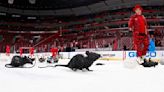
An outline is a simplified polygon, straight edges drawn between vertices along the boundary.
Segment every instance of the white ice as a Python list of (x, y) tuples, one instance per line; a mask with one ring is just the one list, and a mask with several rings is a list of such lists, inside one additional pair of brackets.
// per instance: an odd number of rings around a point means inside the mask
[[(155, 67), (149, 68), (144, 68), (141, 66), (137, 65), (133, 68), (131, 68), (125, 67), (124, 61), (113, 61), (97, 60), (90, 69), (94, 71), (93, 72), (83, 71), (77, 71), (75, 72), (67, 68), (63, 67), (51, 68), (53, 67), (45, 68), (38, 68), (38, 66), (42, 64), (37, 63), (37, 65), (33, 68), (26, 68), (22, 69), (18, 68), (14, 69), (5, 68), (4, 65), (10, 61), (0, 61), (0, 92), (164, 92), (164, 66), (160, 65), (154, 68)], [(60, 60), (59, 63), (61, 63), (65, 64), (70, 60)], [(95, 64), (99, 62), (106, 64), (102, 66), (96, 66)]]

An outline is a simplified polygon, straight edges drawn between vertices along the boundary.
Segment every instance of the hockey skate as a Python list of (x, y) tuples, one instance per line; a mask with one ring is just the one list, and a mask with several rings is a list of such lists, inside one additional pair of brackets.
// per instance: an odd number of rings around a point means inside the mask
[(143, 63), (144, 61), (142, 57), (137, 57), (137, 59), (136, 60), (139, 65)]

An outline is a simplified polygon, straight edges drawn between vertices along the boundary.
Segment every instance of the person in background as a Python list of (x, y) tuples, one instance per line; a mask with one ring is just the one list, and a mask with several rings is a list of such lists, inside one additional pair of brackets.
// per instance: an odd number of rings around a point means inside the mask
[(118, 39), (116, 38), (113, 42), (113, 49), (111, 50), (115, 51), (118, 50)]
[[(59, 51), (58, 48), (51, 48), (51, 52), (52, 54), (49, 58), (48, 62), (50, 63), (51, 61), (51, 63), (54, 62), (58, 62), (59, 57), (58, 52)], [(52, 60), (53, 60), (53, 61), (52, 62)]]
[(20, 55), (21, 57), (23, 53), (23, 49), (20, 47), (19, 51)]
[[(149, 46), (148, 51), (151, 52), (155, 52), (155, 42), (154, 35), (152, 34), (150, 35)], [(148, 61), (150, 61), (148, 62), (152, 61), (150, 56)]]
[(34, 48), (32, 46), (30, 49), (30, 56), (33, 56), (34, 54)]
[(9, 56), (10, 56), (10, 46), (8, 45), (6, 45), (6, 55)]
[(58, 52), (58, 48), (51, 48), (52, 57), (56, 57), (56, 56)]
[(155, 42), (154, 35), (152, 33), (150, 36), (149, 44), (149, 48), (147, 49), (151, 52), (154, 52), (155, 50)]

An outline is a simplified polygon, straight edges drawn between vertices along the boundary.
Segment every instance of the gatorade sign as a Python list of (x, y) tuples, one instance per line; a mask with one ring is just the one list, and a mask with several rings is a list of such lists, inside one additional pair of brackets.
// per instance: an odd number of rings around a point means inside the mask
[[(146, 55), (146, 57), (156, 57), (157, 53), (156, 55), (156, 52), (148, 52)], [(138, 56), (137, 55), (137, 53), (135, 52), (129, 52), (128, 55), (130, 58)]]

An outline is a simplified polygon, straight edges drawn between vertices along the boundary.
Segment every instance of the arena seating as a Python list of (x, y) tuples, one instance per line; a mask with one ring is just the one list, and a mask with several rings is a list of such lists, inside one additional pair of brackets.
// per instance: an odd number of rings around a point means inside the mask
[[(71, 44), (69, 43), (74, 44), (74, 40), (77, 44), (72, 46), (74, 47), (83, 48), (99, 48), (108, 47), (109, 43), (112, 46), (114, 39), (118, 38), (119, 40), (119, 46), (118, 50), (122, 49), (124, 45), (128, 47), (126, 48), (132, 49), (132, 43), (131, 34), (128, 29), (128, 25), (127, 25), (130, 15), (131, 17), (132, 11), (129, 9), (124, 8), (126, 9), (122, 9), (114, 11), (106, 11), (99, 13), (90, 15), (76, 16), (69, 16), (64, 18), (60, 18), (56, 19), (52, 17), (49, 17), (42, 19), (30, 21), (28, 20), (19, 20), (5, 19), (5, 23), (4, 20), (0, 20), (0, 35), (2, 35), (2, 40), (0, 46), (0, 51), (3, 52), (5, 51), (5, 47), (7, 44), (9, 45), (16, 50), (20, 47), (29, 47), (31, 46), (36, 48), (38, 52), (45, 51), (49, 51), (52, 46), (59, 47), (66, 47), (70, 45)], [(164, 9), (163, 7), (143, 7), (145, 8), (144, 15), (146, 16), (148, 23), (150, 31), (151, 30), (156, 32), (156, 30), (157, 30), (163, 33), (160, 34), (164, 34), (164, 28), (163, 24), (164, 18), (164, 14), (160, 11), (163, 11)], [(15, 40), (14, 39), (14, 35), (18, 35), (19, 34), (25, 38), (19, 38)], [(161, 46), (164, 46), (164, 35), (163, 35), (159, 37), (161, 38), (162, 36), (161, 42)], [(40, 38), (36, 40), (32, 39), (34, 35), (40, 36)], [(53, 37), (54, 33), (50, 33), (52, 32), (57, 32), (58, 30), (58, 35), (54, 36)], [(11, 32), (10, 35), (5, 36), (4, 32), (5, 33), (9, 34), (9, 30)], [(33, 34), (34, 32), (32, 31), (34, 31), (39, 32), (37, 33)], [(26, 32), (31, 35), (27, 36)], [(41, 31), (43, 31), (43, 33), (39, 33)], [(49, 32), (49, 33), (45, 34), (45, 32)], [(20, 32), (22, 32), (23, 30), (24, 34)], [(159, 34), (161, 33), (157, 33), (157, 35)], [(111, 2), (114, 3), (116, 2)]]

